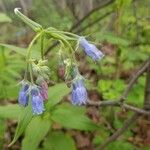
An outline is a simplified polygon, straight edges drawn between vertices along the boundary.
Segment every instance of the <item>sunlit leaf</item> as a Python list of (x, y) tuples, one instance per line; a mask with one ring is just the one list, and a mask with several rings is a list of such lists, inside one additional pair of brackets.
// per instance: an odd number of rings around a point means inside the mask
[(20, 115), (18, 125), (16, 130), (15, 133), (14, 137), (12, 141), (9, 145), (10, 146), (14, 144), (23, 133), (30, 122), (33, 116), (32, 114), (32, 110), (30, 104), (28, 107), (24, 108)]
[(84, 130), (91, 131), (89, 130), (94, 130), (98, 129), (98, 126), (89, 119), (83, 112), (84, 112), (81, 107), (74, 106), (70, 105), (61, 105), (57, 107), (56, 107), (54, 111), (53, 109), (52, 116), (51, 115), (52, 119), (52, 120), (56, 122), (65, 127), (75, 129)]
[(41, 139), (42, 141), (49, 130), (51, 126), (51, 121), (50, 119), (45, 117), (38, 116), (34, 118), (33, 118), (31, 122), (29, 124), (26, 130), (25, 134), (25, 138), (23, 140), (22, 146), (22, 150), (37, 150), (37, 148), (39, 144), (41, 141)]
[(61, 83), (59, 84), (58, 84), (49, 88), (48, 92), (49, 96), (48, 103), (47, 101), (46, 108), (48, 109), (60, 102), (63, 97), (68, 94), (70, 90), (66, 85), (67, 84)]
[(42, 150), (63, 150), (61, 149), (68, 150), (76, 150), (75, 144), (72, 138), (68, 135), (61, 132), (56, 132), (56, 131), (54, 132), (50, 132), (50, 133), (48, 137), (45, 141), (44, 144), (44, 149)]

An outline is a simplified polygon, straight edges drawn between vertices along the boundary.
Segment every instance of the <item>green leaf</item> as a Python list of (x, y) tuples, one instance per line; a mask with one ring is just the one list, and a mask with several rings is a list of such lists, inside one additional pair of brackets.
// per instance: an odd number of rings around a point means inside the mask
[(72, 138), (68, 135), (61, 132), (51, 132), (49, 135), (49, 136), (44, 143), (44, 150), (63, 150), (61, 149), (66, 150), (76, 150), (75, 144)]
[(33, 114), (32, 116), (32, 112), (31, 105), (27, 105), (29, 106), (25, 108), (24, 109), (21, 113), (18, 124), (15, 134), (13, 140), (9, 145), (10, 146), (14, 144), (17, 140), (23, 133), (26, 128), (30, 122), (32, 118)]
[(12, 45), (0, 43), (0, 47), (1, 46), (14, 51), (15, 52), (24, 56), (26, 56), (26, 49), (24, 48), (17, 47)]
[(0, 13), (0, 23), (3, 22), (11, 22), (12, 21), (10, 17), (9, 17), (5, 14), (4, 13)]
[(38, 146), (41, 141), (41, 139), (42, 141), (49, 130), (51, 126), (51, 122), (49, 118), (46, 116), (42, 118), (41, 116), (38, 116), (34, 118), (33, 119), (29, 124), (26, 130), (25, 137), (23, 140), (22, 146), (22, 150), (37, 150)]
[(110, 89), (112, 85), (112, 81), (110, 80), (99, 80), (98, 85), (98, 89), (102, 92), (108, 91)]
[(49, 96), (49, 99), (46, 105), (46, 108), (49, 109), (61, 101), (62, 98), (70, 92), (70, 89), (65, 85), (67, 84), (61, 83), (59, 84), (58, 84), (54, 86), (49, 88), (48, 92)]
[[(27, 54), (27, 48), (23, 48), (12, 45), (0, 43), (0, 46), (7, 48), (9, 50), (11, 50), (17, 53), (23, 55), (21, 56), (26, 56)], [(32, 58), (35, 58), (40, 59), (40, 52), (36, 50), (36, 46), (35, 44), (32, 48), (31, 55)]]
[(61, 105), (57, 107), (53, 110), (52, 115), (52, 120), (58, 123), (67, 128), (69, 128), (81, 130), (90, 131), (98, 129), (99, 127), (94, 123), (86, 116), (82, 107), (80, 107), (69, 105)]
[(19, 115), (21, 111), (18, 105), (9, 105), (5, 106), (0, 106), (0, 118), (8, 119), (17, 118), (18, 117), (18, 113)]
[(121, 94), (125, 88), (125, 84), (123, 80), (119, 79), (118, 79), (114, 81), (110, 80), (100, 80), (98, 83), (98, 90), (100, 93), (104, 93), (103, 94), (104, 99), (117, 99)]

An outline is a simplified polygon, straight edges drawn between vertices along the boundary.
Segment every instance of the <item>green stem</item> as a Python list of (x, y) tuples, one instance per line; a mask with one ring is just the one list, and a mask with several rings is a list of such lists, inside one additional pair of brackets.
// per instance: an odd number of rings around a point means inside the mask
[(24, 80), (27, 80), (27, 76), (29, 65), (27, 62), (26, 67), (26, 68), (24, 76)]
[(40, 33), (36, 35), (30, 43), (27, 51), (27, 69), (25, 73), (25, 78), (27, 78), (27, 72), (29, 67), (30, 79), (32, 84), (34, 84), (33, 75), (32, 68), (31, 59), (30, 61), (31, 54), (31, 50), (33, 49), (31, 49), (34, 43), (39, 37), (43, 32), (40, 32)]
[(62, 34), (62, 36), (59, 34), (55, 32), (57, 31), (49, 32), (51, 31), (46, 31), (46, 33), (50, 34), (53, 38), (61, 40), (64, 44), (64, 45), (68, 45), (69, 49), (70, 49), (70, 53), (74, 52), (73, 51), (72, 47), (71, 46), (67, 40), (65, 40), (65, 39)]
[(34, 84), (33, 75), (32, 68), (32, 64), (29, 64), (29, 68), (30, 76), (31, 83)]
[[(69, 33), (71, 35), (75, 35), (73, 34), (68, 32), (58, 31), (53, 29), (51, 30), (46, 30), (45, 32), (49, 34), (51, 36), (56, 39), (58, 39), (64, 43), (64, 45), (68, 46), (69, 50), (69, 52), (73, 61), (71, 61), (72, 65), (74, 61), (76, 66), (77, 64), (77, 62), (75, 58), (74, 52), (75, 52), (68, 41), (64, 38), (67, 37), (61, 33)], [(77, 35), (75, 36), (77, 37)], [(75, 39), (77, 40), (77, 38)], [(79, 39), (79, 36), (78, 37)]]
[(30, 43), (27, 51), (27, 59), (29, 59), (31, 54), (31, 48), (36, 40), (37, 40), (42, 33), (41, 31), (40, 33), (36, 35)]
[(70, 35), (76, 38), (80, 38), (81, 37), (77, 35), (69, 32), (64, 31), (60, 31), (60, 32), (65, 34)]
[(44, 35), (42, 33), (41, 38), (41, 57), (43, 61), (44, 58)]
[[(68, 40), (71, 40), (76, 41), (79, 37), (79, 36), (71, 33), (62, 31), (54, 30), (46, 29), (45, 32), (49, 34), (51, 34), (55, 33), (60, 35), (60, 34), (65, 38)], [(70, 37), (64, 34), (72, 35), (74, 37)]]

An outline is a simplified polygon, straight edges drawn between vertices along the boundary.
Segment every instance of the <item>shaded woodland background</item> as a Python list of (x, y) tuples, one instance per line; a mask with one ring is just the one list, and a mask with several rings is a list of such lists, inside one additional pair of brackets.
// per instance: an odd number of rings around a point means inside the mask
[[(94, 102), (109, 100), (116, 100), (122, 95), (130, 80), (149, 57), (150, 53), (150, 0), (0, 0), (0, 43), (15, 45), (16, 47), (6, 47), (0, 46), (0, 149), (5, 150), (35, 150), (92, 150), (99, 149), (99, 146), (118, 129), (122, 127), (126, 119), (132, 116), (133, 112), (119, 107), (100, 107), (92, 105), (77, 107), (70, 105), (70, 99), (69, 90), (63, 82), (63, 71), (58, 62), (56, 52), (58, 49), (57, 43), (47, 42), (45, 49), (45, 55), (48, 60), (51, 71), (49, 86), (49, 101), (57, 99), (59, 103), (53, 105), (50, 110), (50, 122), (42, 123), (46, 126), (41, 125), (38, 119), (31, 122), (25, 132), (12, 147), (7, 147), (13, 138), (17, 124), (17, 120), (20, 110), (17, 104), (17, 100), (19, 88), (16, 84), (21, 80), (24, 73), (25, 65), (25, 59), (19, 53), (22, 49), (17, 47), (26, 48), (35, 34), (31, 29), (16, 17), (13, 11), (15, 7), (21, 7), (23, 13), (33, 20), (46, 27), (52, 26), (60, 30), (69, 31), (77, 34), (86, 36), (90, 40), (96, 43), (98, 47), (105, 55), (104, 59), (99, 63), (93, 63), (90, 58), (87, 58), (82, 52), (78, 51), (77, 58), (80, 62), (80, 72), (85, 76), (90, 100)], [(129, 129), (117, 139), (106, 147), (107, 150), (148, 150), (150, 146), (150, 119), (149, 115), (139, 115), (135, 122), (133, 121), (130, 129)], [(146, 76), (146, 72), (144, 72), (135, 83), (133, 87), (128, 93), (126, 98), (126, 102), (131, 105), (140, 108), (144, 108)], [(43, 127), (45, 134), (41, 136), (35, 133)], [(34, 45), (34, 49), (39, 49), (38, 43)], [(148, 111), (150, 109), (147, 104)]]

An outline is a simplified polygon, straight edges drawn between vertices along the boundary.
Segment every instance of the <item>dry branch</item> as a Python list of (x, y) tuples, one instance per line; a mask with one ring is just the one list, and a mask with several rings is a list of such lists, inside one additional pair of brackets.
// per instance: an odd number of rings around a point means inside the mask
[[(133, 124), (136, 120), (141, 114), (146, 115), (150, 115), (150, 83), (150, 60), (148, 60), (139, 70), (130, 81), (127, 88), (123, 94), (123, 100), (122, 98), (118, 101), (111, 101), (110, 105), (113, 106), (118, 106), (120, 104), (121, 107), (134, 111), (135, 111), (134, 115), (130, 118), (126, 120), (122, 128), (119, 129), (103, 143), (97, 148), (100, 150), (101, 150), (105, 149), (107, 145), (115, 140), (125, 132), (131, 124)], [(145, 111), (144, 109), (140, 109), (129, 105), (124, 103), (124, 101), (127, 96), (129, 92), (140, 75), (142, 75), (147, 69), (147, 76), (146, 80), (145, 91), (144, 105)], [(99, 104), (99, 106), (105, 104), (101, 104), (104, 102), (98, 102), (97, 105)], [(109, 101), (107, 101), (106, 100), (105, 105), (108, 105), (109, 103)], [(91, 105), (93, 103), (92, 101)]]

